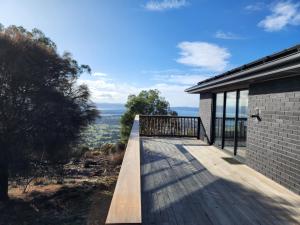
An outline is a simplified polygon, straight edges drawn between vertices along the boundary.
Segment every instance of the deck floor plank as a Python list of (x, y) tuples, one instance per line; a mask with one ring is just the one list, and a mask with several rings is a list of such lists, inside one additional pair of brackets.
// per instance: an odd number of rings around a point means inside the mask
[(199, 140), (188, 138), (165, 138), (143, 137), (141, 141), (141, 168), (142, 198), (142, 220), (144, 225), (226, 225), (252, 225), (261, 224), (265, 225), (282, 224), (300, 224), (300, 196), (291, 192), (255, 171), (244, 165), (230, 164), (223, 159), (229, 156), (213, 147), (207, 146)]

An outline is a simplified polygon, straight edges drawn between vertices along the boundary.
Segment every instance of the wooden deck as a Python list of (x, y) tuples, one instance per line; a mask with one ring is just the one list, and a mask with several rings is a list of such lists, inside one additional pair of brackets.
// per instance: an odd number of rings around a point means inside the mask
[(236, 225), (260, 224), (264, 225), (273, 224), (283, 225), (288, 224), (300, 224), (300, 196), (293, 193), (245, 165), (240, 164), (221, 151), (212, 146), (207, 146), (198, 140), (186, 138), (154, 138), (142, 137), (141, 142), (141, 164), (142, 206), (142, 221), (144, 225), (202, 225)]

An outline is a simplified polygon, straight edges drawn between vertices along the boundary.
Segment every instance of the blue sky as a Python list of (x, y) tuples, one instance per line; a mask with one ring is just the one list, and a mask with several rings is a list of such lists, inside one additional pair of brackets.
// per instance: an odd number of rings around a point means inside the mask
[(60, 52), (69, 51), (81, 63), (90, 65), (93, 71), (93, 75), (84, 75), (80, 78), (79, 83), (86, 83), (92, 91), (92, 97), (95, 102), (125, 103), (128, 94), (135, 94), (143, 89), (158, 88), (173, 106), (198, 106), (200, 96), (185, 94), (183, 90), (201, 80), (240, 65), (299, 43), (300, 37), (300, 1), (269, 1), (229, 0), (223, 1), (201, 0), (53, 0), (0, 0), (0, 23), (6, 26), (11, 25), (21, 25), (28, 29), (39, 28), (48, 36), (57, 43)]

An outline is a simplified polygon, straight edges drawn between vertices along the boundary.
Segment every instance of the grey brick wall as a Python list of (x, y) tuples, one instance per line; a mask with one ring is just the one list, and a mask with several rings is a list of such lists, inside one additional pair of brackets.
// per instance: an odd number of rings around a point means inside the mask
[(211, 122), (212, 118), (213, 98), (213, 94), (211, 93), (201, 93), (200, 96), (200, 116), (202, 120), (203, 125), (207, 135), (208, 141), (206, 138), (205, 141), (208, 142), (211, 140)]
[(260, 111), (261, 121), (249, 117), (247, 139), (247, 150), (246, 163), (251, 167), (300, 195), (300, 76), (296, 77), (281, 79), (250, 85), (249, 92), (249, 115), (254, 114), (257, 107)]

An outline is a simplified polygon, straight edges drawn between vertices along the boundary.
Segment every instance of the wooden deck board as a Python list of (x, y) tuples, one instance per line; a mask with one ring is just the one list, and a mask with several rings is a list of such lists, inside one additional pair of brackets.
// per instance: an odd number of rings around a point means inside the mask
[(171, 225), (224, 225), (241, 224), (246, 225), (267, 224), (300, 224), (300, 196), (293, 193), (243, 164), (231, 164), (224, 160), (228, 155), (212, 146), (207, 146), (198, 140), (187, 138), (154, 138), (142, 137), (141, 142), (141, 176), (142, 192), (142, 221), (144, 225), (156, 225), (160, 224)]

